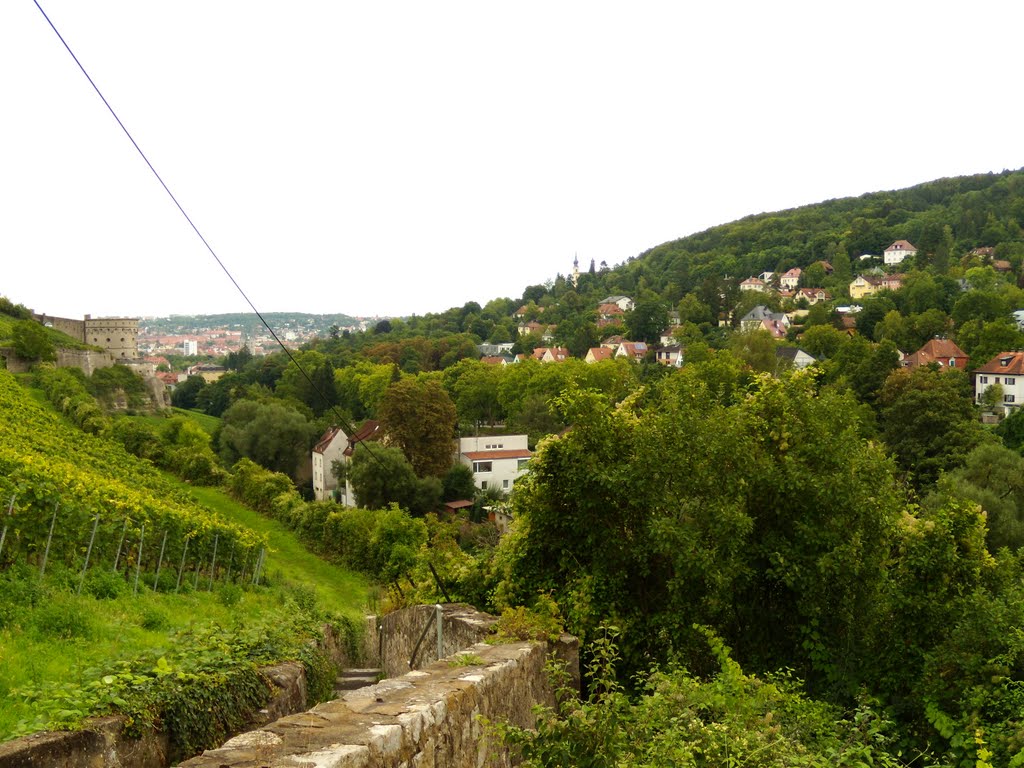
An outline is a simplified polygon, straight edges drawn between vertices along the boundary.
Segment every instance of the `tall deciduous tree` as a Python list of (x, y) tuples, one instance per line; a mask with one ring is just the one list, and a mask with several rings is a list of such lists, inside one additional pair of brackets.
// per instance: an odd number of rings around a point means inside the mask
[(440, 477), (449, 469), (453, 459), (453, 442), (457, 418), (455, 405), (440, 383), (434, 379), (406, 377), (388, 387), (384, 394), (378, 412), (378, 417), (389, 442), (400, 448), (418, 475)]
[(895, 370), (886, 380), (879, 395), (881, 434), (899, 464), (919, 489), (933, 484), (941, 472), (950, 471), (962, 465), (969, 453), (985, 439), (985, 434), (976, 416), (969, 382), (965, 373), (958, 370), (939, 371), (928, 368), (919, 368), (911, 372), (905, 369)]
[(437, 477), (419, 478), (400, 449), (373, 444), (372, 448), (362, 448), (355, 452), (348, 470), (348, 478), (351, 483), (359, 506), (372, 509), (383, 509), (393, 503), (413, 514), (421, 515), (437, 510), (442, 496), (442, 483)]
[(300, 461), (309, 461), (308, 451), (315, 436), (315, 427), (304, 415), (280, 402), (241, 400), (234, 404), (224, 413), (219, 437), (220, 455), (228, 465), (232, 464), (242, 457), (248, 458), (271, 470), (288, 474), (295, 478)]

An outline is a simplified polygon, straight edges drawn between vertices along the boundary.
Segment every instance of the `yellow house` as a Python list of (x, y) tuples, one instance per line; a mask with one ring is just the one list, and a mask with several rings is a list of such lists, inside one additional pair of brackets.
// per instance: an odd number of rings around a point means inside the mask
[(852, 300), (856, 300), (871, 296), (878, 292), (881, 288), (881, 278), (869, 275), (858, 275), (849, 285), (849, 292)]

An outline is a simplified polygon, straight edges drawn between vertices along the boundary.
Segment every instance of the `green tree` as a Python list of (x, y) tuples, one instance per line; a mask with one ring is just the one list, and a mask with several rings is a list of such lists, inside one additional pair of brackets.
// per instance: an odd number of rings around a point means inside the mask
[(476, 489), (473, 476), (473, 470), (461, 462), (453, 464), (444, 477), (442, 482), (443, 492), (443, 501), (472, 500), (476, 494)]
[(15, 353), (26, 360), (41, 361), (50, 361), (56, 358), (55, 347), (45, 327), (33, 320), (20, 320), (13, 323), (12, 332), (13, 345)]
[(668, 327), (668, 319), (666, 307), (659, 301), (640, 301), (635, 305), (634, 309), (625, 315), (625, 325), (632, 340), (637, 341), (643, 341), (649, 344), (655, 344), (659, 341), (661, 333)]
[(950, 471), (962, 465), (968, 454), (984, 440), (984, 432), (976, 416), (967, 375), (959, 370), (936, 371), (929, 368), (919, 368), (912, 371), (901, 369), (893, 372), (886, 380), (879, 395), (881, 433), (901, 469), (907, 473), (915, 487), (924, 488), (934, 484), (941, 472)]
[(394, 503), (412, 514), (420, 516), (437, 510), (442, 496), (442, 483), (437, 477), (419, 478), (403, 453), (398, 448), (376, 445), (355, 451), (348, 472), (348, 477), (360, 507), (372, 509), (382, 509)]
[(405, 454), (417, 475), (441, 477), (451, 467), (457, 415), (455, 405), (437, 380), (406, 377), (388, 387), (384, 394), (378, 410), (378, 417), (387, 439)]
[(191, 375), (184, 382), (180, 382), (175, 388), (171, 394), (171, 402), (174, 407), (185, 409), (193, 409), (197, 407), (197, 400), (198, 396), (207, 385), (205, 379), (199, 375)]
[(985, 514), (987, 526), (986, 541), (989, 551), (994, 553), (1004, 546), (1016, 550), (1024, 545), (1024, 457), (1009, 448), (992, 443), (984, 443), (975, 448), (965, 459), (963, 466), (944, 476), (939, 485), (939, 493), (945, 496), (963, 498), (977, 503)]
[(218, 440), (221, 457), (230, 467), (240, 458), (248, 458), (268, 469), (296, 477), (300, 462), (309, 462), (308, 452), (315, 437), (316, 430), (313, 424), (301, 413), (280, 402), (270, 401), (258, 402), (250, 400), (240, 400), (232, 405), (223, 415)]

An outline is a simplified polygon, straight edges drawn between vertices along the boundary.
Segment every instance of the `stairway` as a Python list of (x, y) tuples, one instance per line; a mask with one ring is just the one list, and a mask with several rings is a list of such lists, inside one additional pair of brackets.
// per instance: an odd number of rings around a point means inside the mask
[(334, 689), (335, 698), (339, 698), (350, 691), (375, 684), (380, 680), (381, 670), (374, 668), (369, 668), (365, 669), (348, 669), (343, 671), (336, 679)]

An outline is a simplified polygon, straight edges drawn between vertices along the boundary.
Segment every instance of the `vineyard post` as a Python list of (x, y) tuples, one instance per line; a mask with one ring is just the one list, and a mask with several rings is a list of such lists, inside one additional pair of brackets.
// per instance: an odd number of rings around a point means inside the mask
[(226, 575), (224, 579), (225, 583), (230, 583), (231, 571), (233, 564), (233, 558), (235, 546), (235, 542), (236, 541), (232, 540), (231, 545), (229, 552), (229, 561)]
[(136, 573), (134, 581), (133, 594), (137, 594), (138, 590), (138, 584), (141, 568), (143, 549), (145, 527), (145, 523), (143, 520), (140, 533), (140, 539), (137, 557)]
[(8, 529), (9, 521), (13, 514), (14, 503), (16, 498), (16, 494), (11, 496), (7, 513), (8, 522), (5, 523), (1, 533), (0, 531), (0, 554), (2, 554), (4, 542), (6, 537), (6, 534)]
[(195, 569), (193, 588), (194, 591), (198, 589), (198, 585), (200, 576), (201, 568), (201, 559), (197, 556), (196, 571)]
[(47, 563), (57, 516), (60, 504), (59, 500), (55, 505), (44, 553), (40, 571), (40, 580), (44, 576)]
[(99, 513), (97, 513), (94, 519), (94, 523), (92, 531), (80, 580), (76, 594), (80, 594), (83, 586), (92, 551), (99, 520)]
[(189, 545), (189, 537), (186, 536), (185, 543), (177, 577), (175, 592), (177, 594), (180, 588), (182, 574)]
[(163, 537), (155, 576), (153, 590), (156, 591), (163, 558), (168, 534), (166, 529)]
[(129, 517), (126, 517), (124, 523), (115, 558), (113, 569), (114, 573), (118, 571), (120, 555), (122, 551), (123, 544), (125, 539), (127, 526), (129, 521)]
[(209, 591), (212, 591), (213, 587), (217, 552), (219, 536), (219, 534), (215, 534), (215, 539), (211, 564), (211, 569), (209, 587)]
[(265, 556), (265, 547), (261, 547), (260, 553), (255, 568), (253, 578), (253, 584), (258, 586)]

